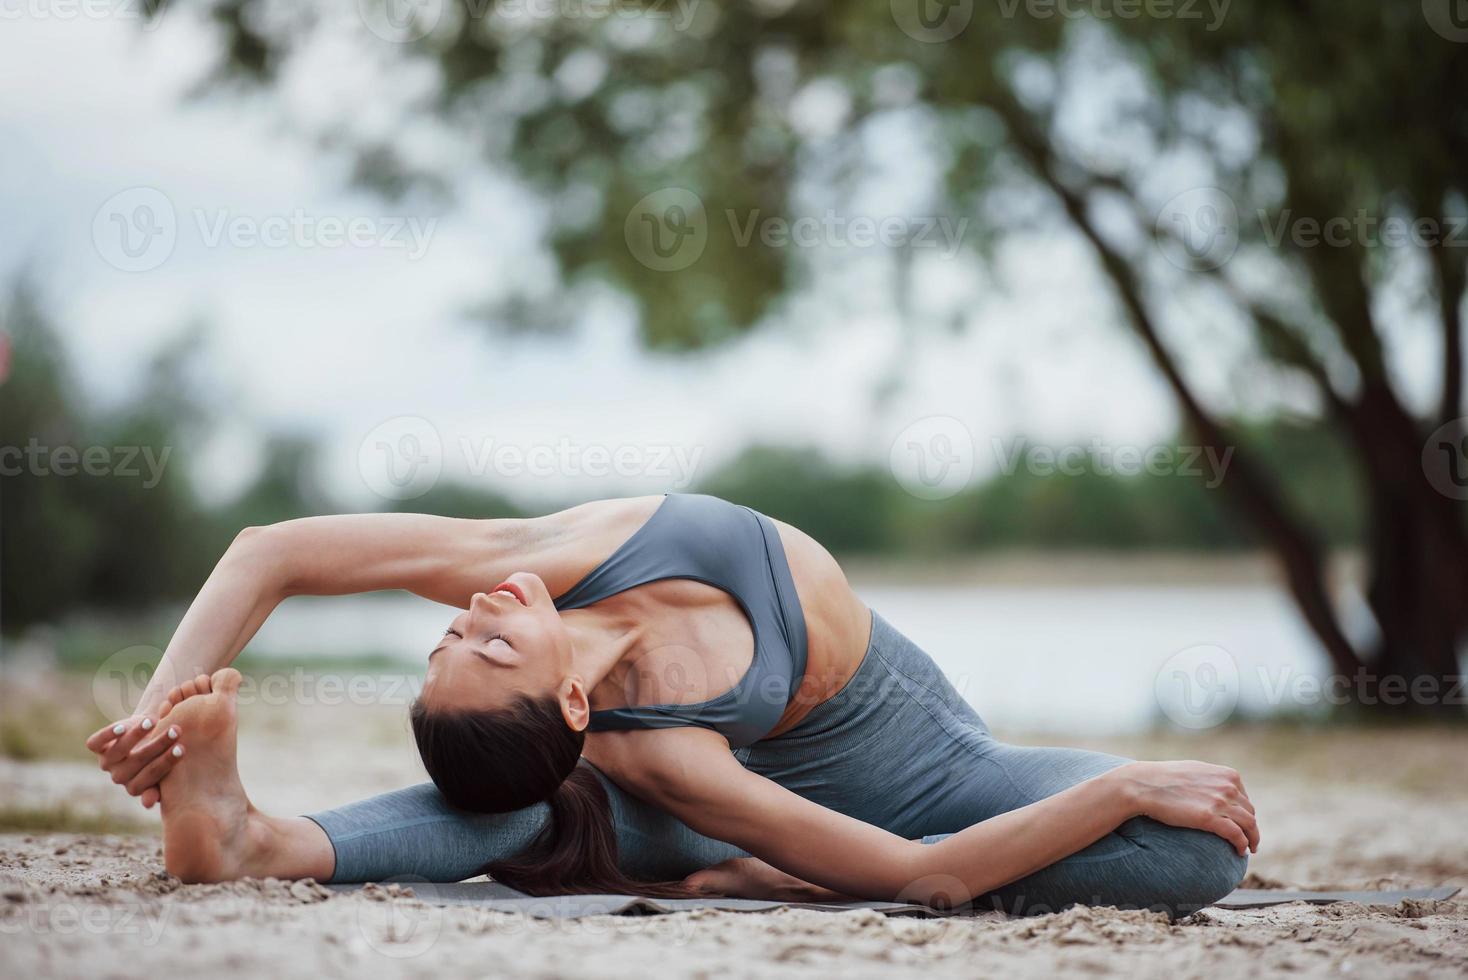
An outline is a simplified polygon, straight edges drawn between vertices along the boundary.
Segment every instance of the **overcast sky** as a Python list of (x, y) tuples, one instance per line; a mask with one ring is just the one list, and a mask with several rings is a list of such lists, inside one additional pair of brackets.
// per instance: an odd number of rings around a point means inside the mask
[[(307, 430), (324, 440), (323, 470), (334, 489), (349, 500), (368, 504), (371, 480), (359, 473), (365, 437), (398, 415), (426, 419), (441, 442), (444, 473), (495, 482), (521, 498), (667, 489), (682, 473), (592, 479), (563, 472), (514, 475), (474, 457), (497, 446), (572, 445), (678, 450), (704, 474), (752, 441), (817, 444), (838, 458), (886, 461), (897, 434), (927, 416), (955, 417), (973, 441), (977, 475), (994, 469), (993, 441), (1021, 433), (1049, 441), (1104, 439), (1113, 444), (1145, 444), (1174, 432), (1177, 415), (1138, 346), (1113, 325), (1088, 256), (1066, 235), (1027, 240), (1009, 251), (997, 271), (1009, 288), (986, 299), (979, 322), (963, 334), (907, 334), (884, 305), (826, 303), (826, 316), (799, 316), (710, 356), (653, 358), (638, 351), (630, 308), (604, 303), (570, 337), (495, 336), (463, 312), (507, 283), (551, 276), (539, 239), (540, 210), (508, 181), (487, 175), (464, 181), (456, 211), (411, 215), (420, 227), (393, 229), (405, 210), (345, 188), (344, 162), (314, 149), (302, 133), (347, 101), (369, 119), (399, 81), (365, 70), (343, 50), (327, 50), (285, 81), (278, 100), (188, 101), (184, 95), (211, 61), (210, 35), (173, 10), (155, 32), (121, 17), (63, 17), (16, 4), (0, 31), (0, 147), (0, 262), (8, 272), (28, 267), (39, 279), (89, 394), (104, 403), (125, 391), (160, 344), (193, 322), (208, 325), (208, 383), (226, 422), (208, 448), (191, 447), (190, 462), (221, 494), (249, 477), (260, 433), (278, 429)], [(172, 210), (174, 235), (165, 257), (119, 255), (110, 209), (121, 194), (133, 216), (139, 200)], [(262, 243), (250, 235), (295, 219), (367, 219), (373, 245)], [(879, 405), (872, 391), (900, 364), (901, 389)], [(953, 262), (947, 280), (981, 281)], [(392, 439), (415, 429), (389, 424)]]

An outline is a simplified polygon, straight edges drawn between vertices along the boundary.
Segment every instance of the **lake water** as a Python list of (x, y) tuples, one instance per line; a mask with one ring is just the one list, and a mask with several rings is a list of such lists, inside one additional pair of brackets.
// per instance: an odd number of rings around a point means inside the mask
[[(1328, 672), (1328, 661), (1281, 591), (1269, 585), (1127, 586), (869, 586), (856, 589), (869, 605), (928, 652), (963, 695), (991, 725), (1006, 732), (1127, 733), (1163, 722), (1200, 731), (1225, 718), (1301, 708), (1300, 699), (1283, 693)], [(406, 666), (420, 664), (454, 613), (449, 607), (397, 593), (332, 599), (292, 599), (280, 608), (250, 646), (253, 652), (306, 651), (327, 656), (380, 652), (401, 656)]]

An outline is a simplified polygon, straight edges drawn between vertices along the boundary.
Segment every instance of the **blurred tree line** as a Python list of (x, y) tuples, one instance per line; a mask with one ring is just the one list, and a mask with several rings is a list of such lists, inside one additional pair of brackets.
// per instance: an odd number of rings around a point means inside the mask
[[(0, 447), (42, 446), (52, 454), (33, 461), (10, 454), (0, 462), (0, 626), (11, 637), (36, 624), (63, 622), (69, 614), (102, 611), (136, 612), (191, 598), (239, 528), (344, 509), (318, 488), (315, 445), (302, 435), (272, 438), (256, 477), (235, 499), (209, 506), (195, 492), (191, 470), (210, 433), (210, 406), (196, 392), (189, 365), (199, 343), (196, 332), (157, 354), (140, 388), (121, 405), (93, 406), (73, 377), (57, 335), (32, 286), (22, 281), (0, 311), (0, 324), (13, 348), (10, 376), (0, 383)], [(1022, 467), (942, 501), (921, 501), (904, 491), (883, 466), (839, 467), (813, 448), (753, 446), (693, 488), (747, 504), (801, 527), (841, 555), (953, 556), (1002, 549), (1145, 549), (1234, 550), (1258, 546), (1199, 479), (1176, 476), (1035, 475)], [(1257, 430), (1254, 443), (1287, 467), (1299, 498), (1329, 502), (1317, 512), (1323, 535), (1344, 546), (1357, 539), (1360, 515), (1354, 501), (1333, 493), (1342, 453), (1322, 429), (1277, 423)], [(581, 501), (555, 499), (532, 511), (491, 490), (443, 481), (422, 497), (396, 505), (400, 509), (463, 517), (530, 516)], [(59, 474), (53, 454), (58, 447), (105, 448), (109, 472)], [(156, 485), (140, 454), (164, 461)], [(127, 473), (122, 471), (126, 455), (136, 452)]]
[[(193, 390), (189, 368), (200, 336), (192, 332), (157, 354), (138, 388), (121, 405), (93, 405), (72, 374), (64, 349), (32, 283), (22, 278), (0, 306), (0, 326), (12, 349), (8, 375), (0, 384), (0, 628), (10, 636), (33, 624), (55, 622), (76, 611), (137, 610), (193, 596), (240, 526), (324, 511), (325, 502), (305, 484), (311, 446), (300, 440), (281, 436), (270, 445), (267, 462), (252, 486), (227, 506), (208, 508), (200, 502), (189, 473), (190, 451), (209, 435), (209, 411)], [(95, 454), (92, 466), (81, 465), (89, 450)]]

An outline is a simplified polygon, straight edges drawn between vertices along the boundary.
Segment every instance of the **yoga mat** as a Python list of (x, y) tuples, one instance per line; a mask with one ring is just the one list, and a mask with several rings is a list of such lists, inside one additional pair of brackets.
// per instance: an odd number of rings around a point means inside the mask
[[(545, 918), (567, 919), (595, 915), (653, 915), (701, 909), (753, 912), (790, 908), (837, 912), (871, 908), (885, 915), (923, 917), (939, 916), (945, 914), (920, 905), (892, 902), (812, 903), (763, 901), (730, 898), (656, 899), (625, 895), (571, 895), (535, 898), (493, 882), (434, 883), (402, 881), (391, 883), (412, 889), (419, 900), (438, 905), (466, 905)], [(1343, 901), (1393, 905), (1405, 899), (1442, 900), (1450, 898), (1460, 890), (1456, 887), (1383, 891), (1314, 891), (1238, 889), (1215, 904), (1217, 908), (1234, 909), (1258, 908), (1298, 901), (1321, 904)], [(336, 891), (346, 893), (360, 890), (362, 885), (340, 884), (327, 886)]]

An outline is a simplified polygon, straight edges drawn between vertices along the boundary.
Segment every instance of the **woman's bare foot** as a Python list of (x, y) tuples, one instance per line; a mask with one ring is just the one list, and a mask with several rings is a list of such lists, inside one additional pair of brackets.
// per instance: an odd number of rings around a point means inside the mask
[(261, 866), (268, 853), (272, 834), (271, 821), (252, 807), (239, 780), (236, 762), (237, 722), (237, 693), (242, 676), (233, 668), (223, 668), (207, 681), (191, 682), (196, 691), (174, 700), (165, 717), (165, 724), (176, 725), (187, 734), (188, 750), (161, 783), (165, 868), (185, 882), (217, 882), (266, 873)]
[(774, 901), (823, 902), (850, 901), (847, 897), (787, 874), (759, 859), (750, 857), (728, 860), (690, 875), (683, 881), (689, 887), (704, 894)]

